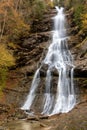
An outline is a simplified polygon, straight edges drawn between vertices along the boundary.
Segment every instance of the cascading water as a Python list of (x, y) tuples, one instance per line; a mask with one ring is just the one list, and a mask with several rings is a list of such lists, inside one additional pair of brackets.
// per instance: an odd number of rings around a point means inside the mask
[[(46, 80), (45, 91), (43, 101), (44, 106), (43, 107), (42, 114), (49, 115), (51, 115), (59, 113), (64, 113), (68, 112), (75, 106), (76, 102), (76, 98), (74, 90), (73, 76), (74, 70), (73, 59), (71, 54), (69, 50), (68, 51), (67, 41), (68, 37), (66, 37), (66, 31), (65, 26), (66, 22), (64, 13), (63, 12), (64, 9), (62, 7), (60, 8), (56, 7), (57, 12), (58, 12), (56, 16), (52, 19), (54, 19), (54, 29), (53, 33), (52, 42), (49, 47), (48, 50), (47, 54), (40, 67), (36, 72), (31, 86), (30, 92), (28, 96), (26, 101), (21, 109), (26, 110), (30, 110), (35, 98), (36, 92), (37, 89), (40, 82), (40, 70), (43, 65), (44, 64), (48, 65), (48, 69), (46, 75)], [(58, 80), (57, 88), (56, 92), (56, 96), (53, 96), (50, 91), (51, 89), (52, 76), (51, 73), (54, 69), (54, 68), (56, 69), (59, 75)]]

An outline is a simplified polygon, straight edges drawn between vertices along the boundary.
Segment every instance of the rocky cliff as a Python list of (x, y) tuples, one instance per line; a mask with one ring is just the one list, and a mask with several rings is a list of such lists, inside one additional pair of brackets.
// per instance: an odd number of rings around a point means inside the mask
[[(15, 54), (17, 59), (16, 62), (16, 66), (13, 68), (11, 68), (9, 73), (6, 85), (5, 89), (4, 87), (2, 98), (0, 98), (0, 109), (1, 119), (7, 118), (9, 117), (13, 118), (17, 117), (18, 118), (22, 118), (23, 115), (21, 113), (21, 116), (18, 114), (20, 106), (22, 105), (28, 93), (29, 89), (31, 85), (32, 79), (35, 72), (35, 71), (41, 62), (45, 55), (47, 51), (47, 49), (51, 41), (51, 33), (53, 21), (52, 22), (52, 17), (55, 16), (56, 11), (54, 10), (56, 9), (51, 9), (53, 10), (49, 10), (47, 14), (46, 13), (41, 21), (37, 20), (35, 20), (32, 22), (31, 29), (29, 36), (21, 38), (16, 49), (13, 49), (14, 53)], [(75, 66), (76, 66), (74, 76), (75, 74), (75, 85), (79, 87), (81, 94), (83, 97), (81, 100), (87, 99), (87, 98), (85, 95), (85, 94), (87, 91), (87, 46), (87, 38), (84, 38), (84, 34), (82, 34), (80, 30), (79, 31), (77, 25), (76, 27), (73, 21), (73, 11), (72, 9), (68, 11), (66, 11), (66, 13), (67, 21), (69, 26), (68, 26), (67, 30), (68, 34), (70, 37), (68, 43), (68, 45), (74, 58), (74, 62)], [(54, 80), (55, 78), (53, 85), (55, 85), (57, 81), (56, 80), (56, 72), (54, 75)], [(44, 79), (44, 74), (42, 71), (42, 76)]]

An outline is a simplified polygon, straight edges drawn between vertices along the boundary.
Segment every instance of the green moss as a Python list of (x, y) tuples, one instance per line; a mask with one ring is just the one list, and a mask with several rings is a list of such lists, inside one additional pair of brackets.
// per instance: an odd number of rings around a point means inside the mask
[(3, 88), (4, 88), (6, 83), (7, 73), (8, 71), (6, 67), (2, 67), (1, 69), (0, 67), (0, 94), (2, 92)]

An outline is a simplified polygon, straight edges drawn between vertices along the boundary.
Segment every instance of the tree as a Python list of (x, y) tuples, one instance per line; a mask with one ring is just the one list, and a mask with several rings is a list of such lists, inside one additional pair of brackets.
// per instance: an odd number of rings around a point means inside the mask
[(15, 34), (21, 33), (22, 28), (29, 28), (29, 27), (25, 22), (22, 16), (21, 10), (20, 7), (21, 3), (22, 5), (22, 0), (18, 0), (18, 1), (16, 0), (16, 2), (13, 0), (4, 0), (6, 1), (1, 1), (0, 4), (0, 25), (1, 29), (0, 30), (1, 34), (0, 41), (1, 41), (3, 35), (8, 35), (8, 34), (12, 36), (12, 34), (13, 34), (17, 33)]

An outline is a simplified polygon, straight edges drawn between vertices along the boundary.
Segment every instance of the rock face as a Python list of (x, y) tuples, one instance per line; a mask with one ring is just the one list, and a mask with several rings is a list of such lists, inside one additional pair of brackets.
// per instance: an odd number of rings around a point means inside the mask
[(70, 27), (68, 31), (69, 31), (70, 38), (68, 42), (68, 45), (71, 51), (74, 58), (74, 65), (76, 66), (75, 71), (75, 76), (78, 77), (87, 77), (87, 38), (85, 37), (84, 36), (84, 32), (81, 31), (83, 30), (79, 30), (77, 25), (76, 27), (75, 24), (73, 21), (73, 10), (72, 8), (69, 12), (69, 15), (67, 15), (68, 21), (70, 22), (68, 22)]
[[(43, 58), (45, 57), (47, 50), (48, 47), (51, 42), (51, 30), (53, 29), (52, 26), (53, 22), (52, 21), (52, 17), (55, 16), (55, 9), (48, 11), (48, 14), (45, 14), (43, 19), (41, 20), (43, 21), (33, 21), (32, 25), (32, 29), (30, 34), (28, 38), (20, 39), (20, 42), (18, 46), (15, 51), (15, 54), (17, 58), (16, 65), (15, 69), (10, 70), (10, 74), (9, 72), (6, 88), (3, 91), (4, 94), (0, 100), (0, 104), (3, 104), (10, 105), (9, 112), (11, 107), (15, 108), (10, 110), (14, 113), (15, 109), (20, 107), (23, 103), (28, 93), (29, 89), (31, 85), (32, 79), (35, 72), (35, 71), (40, 64)], [(75, 76), (78, 80), (79, 84), (80, 85), (86, 88), (87, 74), (87, 38), (83, 40), (81, 39), (82, 35), (79, 31), (77, 27), (73, 23), (73, 12), (71, 9), (67, 14), (66, 16), (68, 20), (69, 27), (67, 30), (67, 31), (70, 36), (70, 38), (68, 42), (68, 45), (73, 55), (74, 59), (74, 63), (76, 67), (75, 70)], [(57, 82), (56, 77), (57, 76), (58, 76), (55, 69), (54, 77), (54, 81), (56, 82), (53, 83), (54, 87)], [(44, 69), (42, 69), (41, 75), (44, 79)], [(85, 78), (82, 80), (80, 79)], [(3, 116), (3, 111), (2, 114)], [(79, 80), (78, 78), (79, 76)]]

